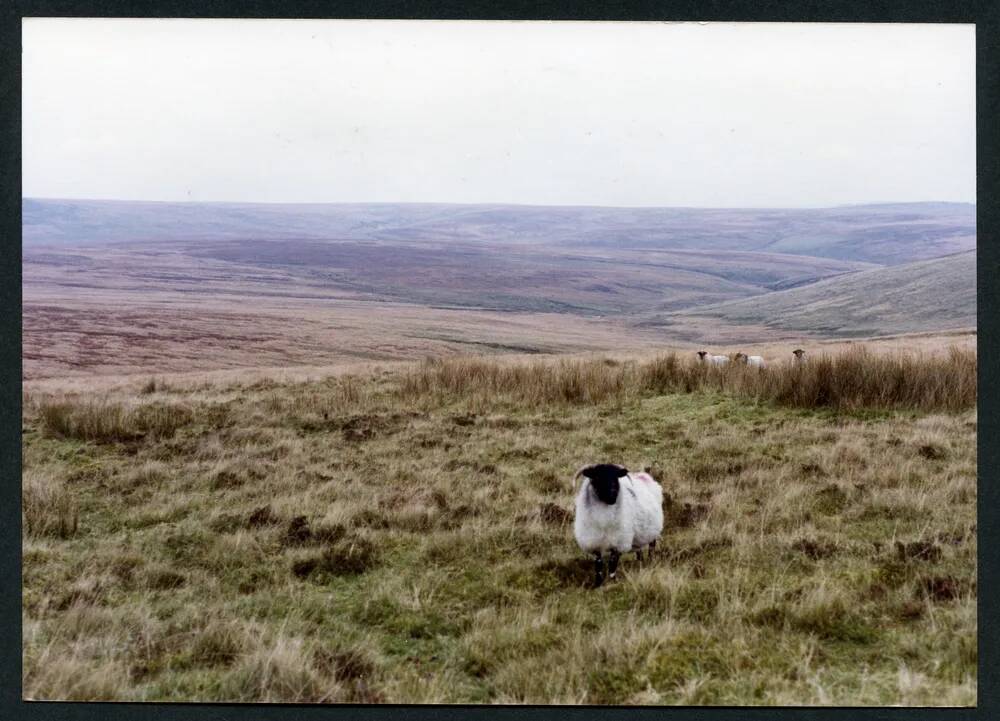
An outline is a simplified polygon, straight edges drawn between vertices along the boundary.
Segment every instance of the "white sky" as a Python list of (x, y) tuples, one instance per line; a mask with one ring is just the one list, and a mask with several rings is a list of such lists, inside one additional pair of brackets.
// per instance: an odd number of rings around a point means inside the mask
[(25, 19), (23, 26), (23, 194), (32, 197), (301, 202), (475, 202), (639, 206), (816, 206), (864, 202), (928, 200), (975, 201), (975, 41), (973, 25), (723, 24), (384, 21)]

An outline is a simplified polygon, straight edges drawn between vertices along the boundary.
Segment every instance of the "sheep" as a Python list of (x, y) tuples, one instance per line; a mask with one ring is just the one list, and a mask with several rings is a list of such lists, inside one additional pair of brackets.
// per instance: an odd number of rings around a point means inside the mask
[(805, 351), (801, 349), (796, 349), (792, 351), (795, 357), (795, 364), (801, 364), (805, 362)]
[(699, 362), (703, 363), (707, 361), (710, 365), (717, 366), (721, 366), (725, 365), (729, 362), (729, 358), (724, 355), (711, 355), (706, 351), (698, 351), (697, 354), (699, 357)]
[(734, 357), (734, 361), (739, 362), (750, 367), (765, 368), (766, 366), (764, 359), (760, 356), (749, 356), (741, 352), (737, 352)]
[(650, 559), (663, 528), (662, 488), (649, 474), (643, 472), (630, 474), (626, 468), (615, 464), (597, 464), (581, 468), (574, 477), (574, 485), (581, 475), (585, 478), (576, 495), (574, 526), (574, 535), (581, 549), (595, 557), (595, 586), (601, 586), (604, 581), (604, 552), (609, 552), (608, 577), (614, 580), (621, 554), (634, 549), (638, 560), (642, 561), (642, 549), (648, 547)]

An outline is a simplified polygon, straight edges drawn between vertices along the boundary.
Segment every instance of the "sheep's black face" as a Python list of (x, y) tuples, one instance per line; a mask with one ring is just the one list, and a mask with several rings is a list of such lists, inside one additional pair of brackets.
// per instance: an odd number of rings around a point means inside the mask
[(627, 475), (628, 471), (623, 467), (613, 464), (598, 464), (584, 469), (583, 473), (589, 480), (599, 500), (606, 504), (611, 505), (615, 504), (620, 491), (620, 478)]
[(696, 353), (698, 354), (700, 360), (704, 360), (705, 356), (707, 355), (707, 351), (700, 351)]

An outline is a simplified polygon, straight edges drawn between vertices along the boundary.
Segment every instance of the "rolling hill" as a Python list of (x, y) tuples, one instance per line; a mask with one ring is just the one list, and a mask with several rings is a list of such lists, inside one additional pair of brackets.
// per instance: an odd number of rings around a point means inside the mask
[(861, 337), (925, 331), (976, 327), (976, 255), (973, 250), (936, 259), (860, 272), (820, 281), (806, 286), (747, 299), (690, 309), (664, 319), (667, 328), (673, 324), (689, 324), (696, 319), (712, 319), (724, 327), (761, 326), (780, 331), (789, 331), (822, 337)]
[(975, 205), (923, 203), (794, 210), (559, 207), (485, 205), (172, 203), (27, 199), (23, 201), (23, 318), (25, 377), (94, 372), (138, 372), (147, 367), (177, 370), (267, 365), (299, 365), (369, 359), (398, 360), (459, 352), (557, 353), (713, 341), (771, 341), (792, 336), (840, 337), (934, 331), (975, 324)]
[(728, 209), (572, 207), (430, 204), (299, 204), (187, 203), (27, 199), (22, 202), (25, 245), (114, 243), (156, 240), (372, 240), (406, 242), (478, 242), (492, 244), (521, 244), (584, 248), (746, 251), (802, 255), (892, 265), (975, 248), (975, 205), (955, 203), (904, 203), (812, 209)]

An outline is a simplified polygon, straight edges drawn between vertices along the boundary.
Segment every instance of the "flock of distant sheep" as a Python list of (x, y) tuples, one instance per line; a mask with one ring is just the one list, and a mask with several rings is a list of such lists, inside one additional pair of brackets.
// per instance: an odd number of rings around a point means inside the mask
[[(765, 368), (766, 364), (762, 356), (754, 355), (751, 356), (741, 352), (737, 352), (731, 356), (710, 354), (708, 351), (698, 351), (699, 362), (715, 366), (725, 366), (731, 361), (752, 367)], [(792, 352), (794, 356), (794, 362), (801, 363), (805, 361), (805, 351), (801, 349), (796, 349)]]
[[(635, 551), (637, 559), (641, 562), (643, 551), (651, 558), (663, 528), (664, 519), (662, 507), (663, 494), (661, 485), (646, 472), (630, 473), (625, 467), (615, 464), (603, 463), (583, 467), (574, 476), (574, 486), (581, 476), (584, 480), (576, 492), (574, 526), (574, 535), (581, 549), (595, 558), (595, 586), (601, 586), (606, 576), (614, 580), (621, 553)], [(724, 366), (732, 362), (763, 369), (766, 365), (762, 356), (749, 356), (739, 351), (731, 357), (698, 351), (699, 362), (716, 366)], [(804, 363), (805, 351), (797, 348), (793, 353), (795, 363)], [(607, 569), (604, 562), (604, 553), (608, 554)]]

